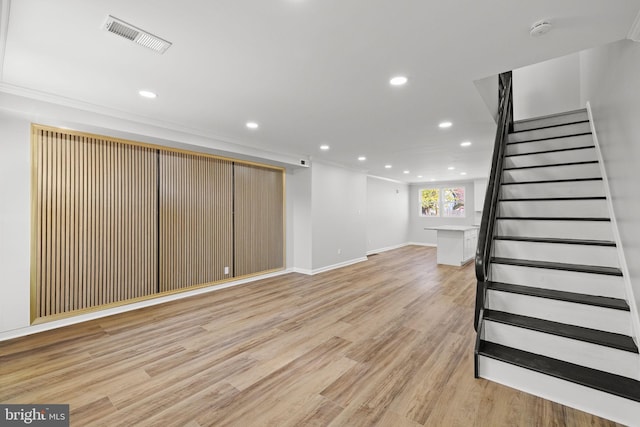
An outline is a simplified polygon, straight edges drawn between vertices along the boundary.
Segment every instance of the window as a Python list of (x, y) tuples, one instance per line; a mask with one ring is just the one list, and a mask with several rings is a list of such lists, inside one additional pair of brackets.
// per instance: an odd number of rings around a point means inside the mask
[(446, 188), (429, 188), (420, 190), (420, 215), (426, 217), (465, 217), (465, 187), (448, 187)]

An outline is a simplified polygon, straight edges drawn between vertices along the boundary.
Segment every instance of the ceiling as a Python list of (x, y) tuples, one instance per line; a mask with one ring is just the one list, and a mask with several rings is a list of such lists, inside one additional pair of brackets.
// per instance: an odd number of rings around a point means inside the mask
[[(152, 119), (170, 129), (180, 129), (207, 136), (214, 148), (217, 141), (334, 163), (374, 175), (409, 182), (483, 177), (488, 173), (495, 124), (473, 82), (505, 71), (625, 38), (640, 8), (640, 0), (465, 0), (445, 1), (391, 0), (167, 0), (143, 1), (117, 0), (3, 0), (3, 16), (0, 43), (0, 90), (24, 91), (25, 96), (40, 94), (81, 105), (101, 106), (130, 116), (134, 120)], [(102, 30), (109, 14), (174, 43), (163, 55)], [(529, 37), (530, 24), (545, 17), (555, 28), (542, 38)], [(402, 74), (410, 79), (402, 88), (389, 85), (390, 77)], [(144, 99), (137, 94), (142, 88), (159, 94), (156, 99)], [(448, 130), (437, 127), (445, 119), (454, 123)], [(258, 122), (259, 129), (247, 129), (245, 122)], [(331, 146), (327, 152), (318, 149), (323, 143)], [(472, 141), (471, 147), (460, 147), (462, 141)]]

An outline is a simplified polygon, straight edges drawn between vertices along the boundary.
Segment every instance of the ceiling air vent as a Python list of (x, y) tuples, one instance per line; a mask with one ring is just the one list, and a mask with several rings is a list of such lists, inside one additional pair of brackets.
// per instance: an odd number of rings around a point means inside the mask
[(109, 15), (105, 23), (104, 27), (107, 31), (127, 39), (162, 54), (173, 44), (141, 29), (127, 23), (119, 19)]

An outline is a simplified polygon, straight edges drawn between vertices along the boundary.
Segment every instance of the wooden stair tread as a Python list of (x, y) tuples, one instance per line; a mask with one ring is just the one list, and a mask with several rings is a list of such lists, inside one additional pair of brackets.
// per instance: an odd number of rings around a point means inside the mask
[(640, 382), (631, 378), (613, 374), (532, 353), (485, 341), (481, 341), (478, 354), (487, 357), (571, 382), (631, 400), (640, 402)]
[(577, 293), (552, 289), (534, 287), (497, 282), (487, 282), (487, 289), (532, 296), (594, 306), (615, 309), (625, 311), (630, 311), (630, 307), (624, 299)]
[(573, 264), (544, 261), (527, 260), (508, 258), (494, 257), (490, 259), (492, 263), (529, 267), (580, 272), (587, 273), (608, 275), (617, 276), (622, 276), (622, 272), (619, 268), (611, 267)]
[(493, 240), (519, 241), (528, 242), (543, 243), (566, 244), (582, 245), (601, 246), (615, 247), (616, 245), (615, 241), (599, 240), (578, 239), (558, 238), (528, 237), (512, 236), (495, 236)]

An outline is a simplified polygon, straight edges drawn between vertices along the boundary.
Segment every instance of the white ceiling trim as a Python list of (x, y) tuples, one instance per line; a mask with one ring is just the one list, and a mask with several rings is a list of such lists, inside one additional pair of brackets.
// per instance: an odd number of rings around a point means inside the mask
[(10, 9), (11, 0), (0, 0), (0, 83), (3, 79), (4, 59), (5, 55), (9, 21)]
[(636, 42), (640, 42), (640, 9), (628, 33), (627, 38)]

